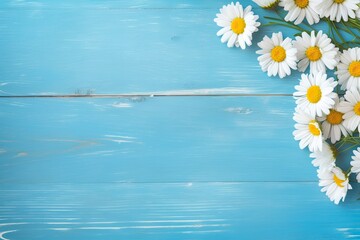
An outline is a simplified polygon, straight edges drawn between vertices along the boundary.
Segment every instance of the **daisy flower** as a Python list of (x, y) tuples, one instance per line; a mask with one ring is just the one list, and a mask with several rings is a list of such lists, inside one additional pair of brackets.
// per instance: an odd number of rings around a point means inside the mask
[(350, 162), (351, 166), (352, 166), (351, 171), (352, 172), (357, 174), (357, 181), (360, 182), (360, 147), (358, 147), (356, 151), (355, 149), (353, 152), (354, 155), (352, 157), (352, 161)]
[(277, 3), (280, 1), (278, 0), (253, 0), (253, 2), (254, 2), (259, 6), (263, 8), (268, 9), (272, 8), (277, 5)]
[(360, 95), (358, 91), (357, 90), (353, 91), (351, 90), (347, 90), (344, 96), (345, 100), (345, 101), (340, 102), (338, 108), (340, 112), (344, 113), (343, 117), (344, 121), (343, 124), (348, 130), (353, 131), (354, 131), (357, 127), (360, 132)]
[(242, 5), (236, 2), (236, 4), (232, 3), (225, 6), (225, 5), (220, 9), (220, 13), (216, 14), (217, 18), (214, 19), (218, 26), (223, 28), (217, 32), (217, 36), (221, 36), (221, 42), (223, 43), (227, 42), (227, 46), (231, 47), (235, 46), (244, 49), (252, 44), (252, 34), (258, 30), (260, 23), (256, 21), (260, 16), (256, 15), (251, 11), (252, 7), (248, 5), (244, 10)]
[(293, 94), (296, 100), (296, 103), (299, 107), (312, 116), (320, 116), (320, 118), (324, 114), (328, 115), (330, 113), (330, 109), (334, 106), (335, 102), (334, 99), (336, 98), (337, 94), (333, 92), (334, 88), (338, 83), (332, 78), (327, 79), (327, 75), (320, 72), (316, 74), (302, 74), (301, 79), (299, 85), (295, 86), (296, 92)]
[(295, 111), (293, 119), (296, 122), (295, 127), (296, 130), (293, 132), (294, 138), (296, 141), (300, 140), (299, 145), (301, 150), (308, 146), (310, 151), (313, 152), (318, 151), (322, 151), (323, 141), (322, 135), (319, 123), (317, 122), (315, 118), (310, 115), (299, 108), (296, 108)]
[(314, 73), (321, 72), (326, 73), (326, 67), (329, 69), (334, 69), (338, 62), (337, 57), (339, 51), (331, 41), (329, 37), (320, 30), (316, 35), (314, 30), (312, 31), (310, 36), (307, 32), (303, 32), (301, 37), (299, 36), (295, 37), (296, 40), (293, 42), (294, 46), (297, 50), (297, 56), (299, 61), (298, 68), (300, 72), (304, 72), (310, 64), (310, 73)]
[(296, 60), (297, 62), (296, 54), (297, 50), (292, 45), (291, 39), (287, 38), (284, 40), (281, 32), (277, 33), (273, 33), (271, 38), (265, 36), (262, 41), (257, 44), (262, 49), (255, 52), (262, 55), (257, 57), (263, 72), (267, 72), (268, 76), (274, 76), (279, 75), (281, 79), (286, 76), (291, 74), (291, 68), (295, 70), (296, 68)]
[(318, 23), (320, 19), (318, 14), (315, 12), (314, 8), (317, 1), (315, 0), (281, 0), (280, 4), (279, 5), (283, 7), (285, 11), (288, 11), (288, 14), (284, 17), (285, 21), (295, 21), (294, 24), (297, 25), (301, 23), (304, 19), (306, 17), (308, 23), (311, 25), (315, 23)]
[(335, 167), (330, 170), (324, 169), (319, 169), (318, 172), (319, 182), (319, 186), (322, 187), (321, 192), (326, 192), (326, 194), (330, 199), (332, 201), (336, 204), (337, 204), (341, 201), (340, 200), (344, 201), (348, 190), (352, 189), (351, 185), (349, 183), (348, 175), (347, 177), (340, 168), (336, 167)]
[[(318, 120), (322, 122), (323, 137), (326, 139), (330, 138), (331, 139), (331, 143), (334, 143), (340, 140), (342, 135), (346, 137), (347, 136), (348, 136), (350, 132), (344, 125), (343, 113), (339, 111), (340, 98), (337, 95), (335, 99), (334, 97), (335, 104), (334, 106), (326, 116), (318, 118)], [(343, 99), (340, 100), (343, 101)]]
[(315, 11), (319, 13), (321, 18), (324, 17), (330, 18), (331, 21), (333, 21), (340, 22), (342, 18), (344, 21), (348, 21), (348, 18), (355, 18), (355, 12), (359, 7), (356, 5), (360, 3), (360, 0), (321, 0), (323, 1), (318, 1), (318, 3), (315, 7)]
[(340, 62), (337, 67), (337, 71), (334, 73), (338, 75), (337, 76), (342, 89), (350, 89), (355, 88), (360, 89), (360, 48), (358, 47), (354, 47), (356, 48), (351, 48), (347, 50), (344, 50), (342, 54), (340, 56)]
[(337, 154), (337, 150), (336, 149), (333, 145), (329, 145), (327, 142), (323, 141), (323, 147), (322, 151), (316, 150), (318, 151), (312, 152), (309, 157), (314, 159), (312, 162), (312, 163), (314, 167), (318, 167), (321, 169), (332, 169), (335, 165), (336, 158)]

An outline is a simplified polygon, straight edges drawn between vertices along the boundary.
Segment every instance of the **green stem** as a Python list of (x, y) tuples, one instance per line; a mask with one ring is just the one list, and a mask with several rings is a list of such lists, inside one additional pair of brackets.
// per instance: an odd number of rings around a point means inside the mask
[(358, 38), (358, 34), (354, 33), (353, 30), (348, 27), (347, 24), (344, 23), (344, 21), (341, 22), (342, 24), (345, 28), (346, 29), (342, 29), (342, 30), (347, 32), (355, 38), (353, 39), (357, 39)]
[(347, 177), (348, 177), (351, 172), (351, 168), (353, 167), (351, 167), (345, 172), (347, 173), (345, 173)]
[(308, 31), (296, 26), (284, 23), (278, 22), (270, 22), (268, 23), (263, 25), (263, 26), (267, 26), (278, 25), (287, 27), (298, 30), (302, 32), (304, 31), (308, 32)]

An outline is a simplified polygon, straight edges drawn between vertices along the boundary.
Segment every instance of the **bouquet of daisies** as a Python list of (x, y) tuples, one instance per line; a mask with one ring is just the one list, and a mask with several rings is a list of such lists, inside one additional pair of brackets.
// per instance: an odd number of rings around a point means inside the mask
[[(295, 122), (294, 138), (298, 141), (301, 149), (309, 148), (313, 166), (318, 168), (319, 185), (322, 191), (336, 204), (345, 199), (348, 190), (352, 189), (349, 180), (349, 176), (354, 173), (358, 182), (360, 182), (360, 115), (360, 0), (252, 0), (259, 6), (275, 13), (276, 17), (263, 17), (268, 20), (267, 26), (276, 25), (290, 28), (296, 31), (294, 39), (284, 38), (281, 32), (266, 36), (257, 44), (260, 49), (256, 53), (260, 55), (258, 60), (262, 70), (269, 76), (278, 76), (282, 78), (291, 75), (292, 71), (298, 71), (303, 73), (293, 95), (296, 100), (296, 106), (293, 118)], [(216, 34), (221, 37), (221, 42), (226, 43), (228, 47), (239, 47), (243, 49), (252, 44), (252, 36), (260, 28), (259, 16), (254, 14), (251, 6), (244, 7), (237, 2), (223, 6), (214, 20), (221, 29)], [(354, 150), (348, 170), (338, 165), (336, 160), (340, 152)], [(328, 26), (328, 31), (317, 30), (317, 25)]]

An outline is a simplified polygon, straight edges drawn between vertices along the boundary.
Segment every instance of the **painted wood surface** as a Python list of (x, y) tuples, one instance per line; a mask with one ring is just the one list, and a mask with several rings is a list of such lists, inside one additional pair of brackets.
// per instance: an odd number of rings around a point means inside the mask
[(347, 203), (336, 207), (319, 191), (316, 183), (265, 182), (221, 183), (199, 183), (185, 182), (183, 183), (146, 183), (98, 184), (23, 184), (2, 185), (0, 199), (4, 203), (0, 210), (0, 236), (10, 239), (69, 239), (73, 240), (98, 239), (233, 239), (356, 239), (360, 236), (359, 221), (360, 214), (358, 205), (354, 204), (354, 195), (350, 195)]
[(137, 239), (265, 239), (335, 239), (359, 237), (359, 189), (355, 188), (349, 195), (346, 203), (336, 207), (319, 191), (315, 170), (311, 165), (306, 151), (300, 151), (291, 136), (293, 99), (288, 97), (164, 97), (163, 98), (69, 99), (2, 99), (0, 112), (3, 123), (1, 144), (0, 235), (8, 239), (23, 239), (28, 235), (32, 239), (114, 239), (122, 238)]
[[(307, 151), (300, 151), (296, 142), (292, 138), (294, 101), (291, 96), (298, 74), (284, 80), (269, 78), (260, 70), (254, 53), (256, 45), (244, 51), (226, 48), (215, 34), (218, 29), (212, 20), (225, 1), (159, 0), (77, 0), (49, 1), (5, 0), (0, 2), (0, 92), (0, 240), (51, 239), (245, 239), (360, 239), (359, 187), (349, 193), (346, 203), (334, 206), (319, 189), (315, 169), (311, 166)], [(255, 35), (254, 43), (275, 29), (265, 29)], [(96, 94), (133, 95), (127, 97), (101, 96)], [(33, 95), (49, 95), (45, 98), (26, 97)], [(256, 14), (264, 14), (263, 10), (255, 7)], [(243, 0), (243, 5), (253, 4), (248, 0)], [(60, 94), (72, 95), (65, 98), (59, 98)], [(285, 35), (291, 36), (292, 32), (286, 30)]]
[(105, 182), (127, 182), (222, 181), (316, 181), (316, 175), (308, 157), (308, 152), (298, 150), (298, 143), (292, 140), (293, 123), (291, 110), (294, 106), (292, 97), (166, 97), (162, 98), (98, 99), (1, 99), (0, 117), (3, 121), (1, 149), (2, 168), (0, 168), (1, 182), (24, 183), (32, 182), (36, 183)]
[[(293, 75), (285, 80), (267, 78), (258, 65), (257, 57), (254, 53), (257, 48), (256, 44), (245, 51), (238, 49), (228, 49), (215, 34), (220, 29), (213, 21), (218, 10), (226, 2), (196, 1), (43, 1), (19, 1), (2, 1), (0, 8), (0, 42), (2, 49), (1, 75), (0, 79), (2, 95), (37, 94), (72, 94), (80, 92), (105, 93), (128, 93), (182, 90), (222, 91), (240, 93), (292, 93), (299, 74)], [(254, 35), (255, 43), (265, 35), (272, 33), (273, 29), (264, 29)], [(259, 14), (266, 14), (256, 6), (255, 11)]]

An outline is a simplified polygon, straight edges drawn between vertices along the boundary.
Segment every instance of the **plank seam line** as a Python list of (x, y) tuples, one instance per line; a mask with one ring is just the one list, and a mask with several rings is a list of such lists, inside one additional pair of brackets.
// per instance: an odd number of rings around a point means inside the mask
[(85, 95), (75, 94), (53, 95), (4, 95), (0, 96), (0, 98), (123, 98), (146, 97), (290, 97), (294, 95), (292, 94), (281, 93), (277, 94), (243, 94), (238, 93), (234, 94), (93, 94), (89, 95), (83, 94)]
[(319, 182), (315, 180), (293, 181), (259, 181), (255, 180), (251, 181), (252, 180), (246, 181), (194, 181), (188, 180), (190, 181), (166, 181), (162, 182), (154, 181), (141, 181), (125, 182), (127, 181), (121, 182), (122, 181), (116, 182), (84, 182), (72, 183), (68, 182), (60, 183), (40, 183), (18, 182), (3, 182), (0, 184), (14, 185), (12, 184), (19, 185), (37, 184), (42, 185), (62, 185), (75, 184), (79, 185), (96, 184), (190, 184), (188, 183), (197, 184), (229, 184), (250, 183), (317, 183)]
[[(57, 7), (32, 7), (16, 6), (12, 7), (8, 6), (6, 6), (2, 9), (6, 10), (19, 11), (23, 11), (44, 10), (50, 11), (59, 10), (110, 10), (127, 10), (125, 11), (134, 10), (214, 10), (218, 10), (218, 8), (212, 7), (105, 7), (101, 6), (87, 7), (61, 7), (63, 6)], [(255, 7), (254, 9), (260, 9), (256, 7)]]

